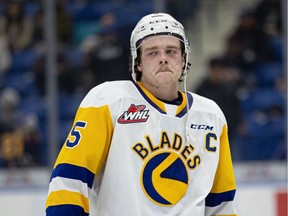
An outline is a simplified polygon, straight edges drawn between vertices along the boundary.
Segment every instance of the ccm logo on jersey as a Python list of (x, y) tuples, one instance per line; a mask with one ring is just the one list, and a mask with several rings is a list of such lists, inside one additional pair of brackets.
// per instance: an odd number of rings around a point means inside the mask
[(122, 124), (133, 123), (146, 122), (149, 117), (148, 112), (149, 114), (149, 110), (145, 110), (146, 105), (139, 105), (131, 104), (127, 111), (124, 112), (118, 119), (118, 123)]

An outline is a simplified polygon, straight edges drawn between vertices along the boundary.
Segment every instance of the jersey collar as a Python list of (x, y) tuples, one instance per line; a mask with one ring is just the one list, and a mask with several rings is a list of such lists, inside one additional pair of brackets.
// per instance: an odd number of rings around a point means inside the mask
[[(152, 94), (139, 82), (135, 83), (136, 82), (133, 82), (140, 93), (147, 102), (162, 114), (167, 114), (165, 107), (165, 103), (162, 101), (158, 99)], [(183, 99), (181, 104), (179, 104), (176, 113), (176, 117), (180, 117), (179, 118), (183, 116), (187, 113), (187, 108), (186, 103), (187, 105), (187, 100), (188, 98), (188, 104), (189, 109), (190, 109), (192, 105), (193, 99), (192, 95), (186, 91), (187, 97), (186, 96), (184, 92), (180, 91), (180, 95), (181, 93)]]

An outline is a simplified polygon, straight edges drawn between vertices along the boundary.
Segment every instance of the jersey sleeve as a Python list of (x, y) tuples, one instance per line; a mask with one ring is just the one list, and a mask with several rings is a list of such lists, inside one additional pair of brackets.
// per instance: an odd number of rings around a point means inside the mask
[[(54, 165), (50, 182), (48, 195), (46, 203), (46, 216), (54, 216), (67, 215), (72, 216), (89, 215), (89, 197), (90, 191), (93, 185), (94, 178), (99, 174), (107, 157), (113, 132), (113, 124), (111, 114), (108, 105), (94, 106), (79, 106), (72, 128), (60, 152)], [(87, 97), (83, 100), (87, 101)]]
[(218, 216), (222, 215), (229, 216), (238, 216), (234, 207), (234, 198), (236, 190), (236, 185), (233, 168), (229, 144), (227, 127), (228, 126), (224, 125), (221, 136), (220, 141), (220, 152), (218, 165), (212, 188), (209, 194), (205, 200), (206, 205), (205, 210), (205, 216)]

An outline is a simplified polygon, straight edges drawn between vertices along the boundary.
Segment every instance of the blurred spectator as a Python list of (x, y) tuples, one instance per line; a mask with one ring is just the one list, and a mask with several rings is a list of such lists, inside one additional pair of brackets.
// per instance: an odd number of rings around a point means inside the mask
[(119, 39), (119, 33), (115, 26), (116, 18), (113, 13), (106, 13), (101, 17), (100, 22), (101, 29), (99, 32), (89, 36), (81, 43), (80, 48), (81, 52), (85, 53), (85, 58), (81, 78), (81, 91), (85, 93), (86, 92), (96, 85), (106, 81), (113, 80), (129, 79), (130, 77), (128, 61), (129, 62), (128, 54), (125, 46)]
[(128, 66), (128, 58), (124, 50), (123, 45), (119, 43), (117, 33), (113, 29), (111, 29), (105, 30), (99, 35), (99, 46), (96, 46), (92, 49), (86, 54), (86, 59), (84, 67), (84, 71), (82, 75), (82, 85), (86, 92), (92, 86), (102, 83), (106, 81), (113, 80), (129, 79), (130, 77)]
[(57, 37), (60, 43), (69, 44), (71, 43), (72, 35), (72, 18), (70, 14), (68, 12), (65, 6), (67, 4), (68, 4), (67, 0), (57, 0), (55, 1), (56, 7), (56, 27)]
[[(71, 63), (66, 54), (60, 51), (59, 51), (57, 55), (57, 69), (58, 87), (59, 93), (62, 93), (71, 94), (77, 89), (77, 85), (75, 77), (75, 71)], [(42, 55), (37, 61), (34, 67), (33, 72), (35, 76), (39, 91), (42, 96), (45, 96), (46, 92), (46, 75), (45, 71), (46, 63), (46, 59), (45, 55)]]
[(18, 106), (21, 98), (20, 97), (19, 93), (13, 88), (4, 88), (0, 93), (0, 108), (1, 112), (0, 113), (0, 119), (1, 129), (3, 130), (7, 130), (12, 129), (20, 123), (20, 119), (21, 119), (20, 113), (17, 109)]
[(0, 143), (1, 141), (0, 150), (0, 166), (9, 167), (15, 167), (36, 166), (43, 165), (43, 160), (41, 157), (41, 151), (40, 134), (37, 128), (33, 127), (32, 129), (29, 125), (18, 125), (15, 129), (7, 130), (0, 134)]
[(256, 19), (255, 14), (252, 10), (246, 10), (242, 12), (239, 18), (238, 24), (236, 28), (228, 37), (226, 47), (226, 56), (236, 62), (241, 69), (248, 72), (252, 70), (255, 62), (264, 61), (268, 61), (272, 59), (271, 45), (269, 43), (270, 36), (259, 26)]
[(116, 29), (115, 27), (116, 23), (116, 19), (115, 14), (111, 12), (107, 12), (102, 15), (99, 20), (94, 20), (96, 21), (95, 26), (97, 26), (98, 27), (93, 30), (95, 31), (89, 30), (91, 31), (85, 30), (83, 32), (83, 28), (75, 27), (75, 32), (80, 31), (85, 33), (85, 35), (82, 35), (82, 40), (79, 41), (79, 49), (84, 53), (88, 53), (93, 51), (96, 47), (101, 46), (101, 40), (100, 38), (102, 33), (102, 36), (106, 32), (112, 32), (116, 33)]
[(41, 53), (45, 49), (44, 30), (45, 32), (44, 26), (45, 20), (43, 8), (39, 8), (41, 9), (37, 11), (37, 12), (34, 19), (33, 26), (34, 31), (33, 32), (33, 43), (32, 45), (34, 49), (40, 51)]
[[(39, 151), (40, 138), (37, 124), (38, 120), (37, 116), (27, 113), (18, 109), (20, 101), (20, 97), (18, 92), (12, 88), (6, 88), (1, 92), (0, 97), (0, 162), (1, 165), (7, 167), (17, 167), (30, 166), (41, 162), (38, 158), (40, 156)], [(31, 139), (32, 134), (34, 134), (34, 140)], [(33, 146), (34, 149), (30, 148)]]
[(281, 3), (285, 4), (284, 3), (284, 1), (278, 0), (263, 0), (259, 2), (260, 3), (256, 6), (255, 11), (256, 17), (258, 24), (263, 30), (265, 32), (270, 36), (270, 41), (266, 41), (271, 44), (272, 48), (272, 53), (275, 61), (283, 61), (285, 48), (284, 43), (283, 27), (282, 16), (282, 10)]
[[(57, 46), (67, 46), (71, 45), (72, 39), (72, 33), (73, 25), (72, 18), (68, 11), (66, 9), (67, 0), (55, 0), (55, 7), (56, 19), (55, 17), (56, 30)], [(33, 47), (40, 51), (46, 50), (45, 49), (45, 21), (44, 6), (42, 5), (36, 14), (33, 24), (34, 31), (33, 34)]]
[(19, 130), (13, 131), (15, 130), (11, 131), (7, 131), (1, 135), (1, 140), (0, 138), (1, 144), (1, 158), (2, 166), (7, 167), (16, 167), (23, 166), (26, 162), (26, 160), (24, 154), (24, 150), (23, 133)]
[(226, 117), (228, 123), (229, 131), (229, 136), (232, 140), (235, 135), (236, 131), (240, 124), (241, 120), (241, 113), (237, 94), (240, 86), (240, 80), (238, 68), (232, 63), (224, 58), (218, 57), (216, 58), (212, 58), (209, 63), (208, 74), (206, 78), (200, 84), (196, 90), (199, 95), (209, 98), (213, 100), (220, 106), (224, 113)]
[(282, 34), (282, 25), (281, 0), (261, 0), (255, 9), (255, 13), (258, 25), (267, 33), (270, 35), (275, 35)]
[(287, 92), (286, 93), (286, 89), (287, 91), (286, 86), (287, 88), (284, 76), (280, 76), (275, 80), (274, 85), (275, 89), (283, 94), (283, 97)]
[(22, 1), (14, 1), (10, 0), (5, 2), (5, 6), (4, 13), (0, 18), (0, 37), (3, 37), (6, 41), (11, 52), (13, 53), (24, 49), (31, 45), (31, 41), (33, 32), (33, 25), (32, 21), (29, 17), (25, 15), (23, 8)]
[(11, 57), (9, 49), (6, 42), (5, 38), (1, 37), (0, 38), (0, 51), (1, 49), (0, 56), (0, 86), (1, 88), (2, 84), (6, 71), (10, 68), (11, 64)]
[(41, 152), (44, 151), (40, 148), (43, 148), (42, 141), (42, 134), (40, 133), (39, 126), (40, 128), (39, 121), (37, 115), (36, 115), (32, 113), (29, 113), (25, 115), (25, 121), (21, 129), (24, 134), (23, 141), (24, 141), (25, 149), (25, 155), (27, 159), (25, 163), (29, 162), (29, 165), (43, 165), (44, 162), (42, 156)]

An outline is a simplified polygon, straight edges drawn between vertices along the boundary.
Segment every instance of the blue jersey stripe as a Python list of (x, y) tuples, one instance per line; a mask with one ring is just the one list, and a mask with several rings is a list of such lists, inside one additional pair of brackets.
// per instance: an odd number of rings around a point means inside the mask
[[(186, 91), (187, 100), (189, 101), (187, 101), (189, 109), (191, 108), (193, 102), (193, 98), (191, 94), (187, 92)], [(178, 115), (177, 113), (177, 117), (179, 117), (179, 118), (183, 116), (187, 113), (187, 106), (185, 106), (185, 107)]]
[(205, 200), (206, 202), (206, 206), (210, 207), (214, 207), (219, 205), (223, 202), (229, 201), (233, 201), (234, 199), (235, 194), (236, 190), (233, 190), (229, 191), (221, 193), (209, 193)]
[(51, 180), (56, 177), (62, 177), (79, 180), (87, 184), (90, 189), (91, 189), (93, 184), (94, 178), (94, 173), (85, 168), (70, 164), (58, 164), (55, 168), (52, 173)]
[(65, 205), (51, 206), (49, 206), (46, 210), (46, 216), (63, 216), (67, 215), (72, 216), (80, 216), (78, 215), (85, 216), (89, 216), (89, 214), (85, 212), (84, 211), (82, 207), (74, 205), (70, 205), (66, 204)]

